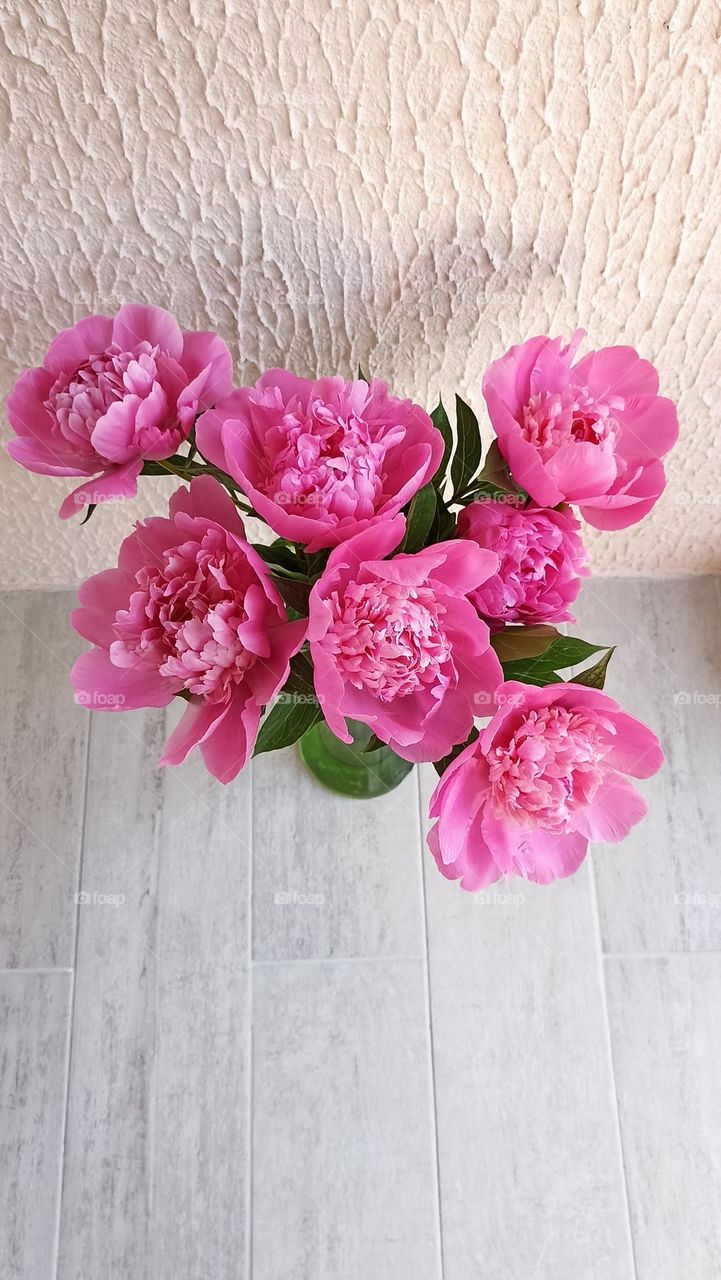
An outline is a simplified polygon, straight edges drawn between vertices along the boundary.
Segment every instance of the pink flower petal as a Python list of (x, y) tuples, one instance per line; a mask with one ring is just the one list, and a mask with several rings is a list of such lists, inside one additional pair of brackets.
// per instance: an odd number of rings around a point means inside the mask
[(142, 468), (142, 460), (135, 460), (106, 471), (100, 476), (87, 480), (64, 499), (59, 511), (60, 518), (67, 519), (78, 513), (86, 505), (134, 497), (137, 491), (137, 480)]
[(150, 707), (162, 707), (168, 705), (174, 694), (173, 682), (159, 675), (157, 671), (139, 662), (135, 667), (119, 668), (112, 663), (106, 650), (96, 648), (81, 655), (76, 661), (71, 672), (71, 679), (76, 692), (76, 701), (90, 709), (115, 712)]
[(133, 351), (140, 343), (147, 342), (179, 360), (182, 355), (184, 343), (183, 333), (172, 315), (163, 308), (138, 304), (126, 304), (120, 308), (113, 322), (112, 339), (122, 351)]
[(99, 315), (92, 315), (83, 319), (58, 334), (49, 347), (44, 362), (45, 368), (52, 373), (53, 379), (62, 373), (69, 374), (74, 372), (92, 356), (104, 353), (111, 346), (113, 331), (113, 321), (111, 317)]

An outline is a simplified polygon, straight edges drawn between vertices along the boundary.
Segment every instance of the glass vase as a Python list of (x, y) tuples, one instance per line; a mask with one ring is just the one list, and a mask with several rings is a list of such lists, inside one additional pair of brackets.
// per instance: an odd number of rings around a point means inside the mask
[(320, 782), (334, 792), (353, 798), (374, 798), (388, 793), (400, 784), (413, 767), (412, 763), (402, 759), (385, 745), (370, 751), (363, 750), (371, 740), (372, 732), (367, 726), (353, 720), (347, 720), (348, 730), (354, 740), (349, 746), (336, 738), (324, 721), (319, 722), (300, 739), (298, 746), (301, 759)]

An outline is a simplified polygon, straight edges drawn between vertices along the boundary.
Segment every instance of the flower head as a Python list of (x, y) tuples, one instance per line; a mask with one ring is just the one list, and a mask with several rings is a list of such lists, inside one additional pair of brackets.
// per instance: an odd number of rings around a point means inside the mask
[(144, 460), (169, 458), (189, 433), (198, 414), (230, 391), (232, 363), (227, 347), (215, 333), (182, 332), (173, 317), (161, 308), (127, 304), (114, 317), (90, 316), (57, 336), (48, 351), (42, 366), (22, 373), (8, 399), (8, 417), (17, 437), (6, 446), (12, 457), (30, 471), (57, 476), (83, 475), (89, 478), (63, 502), (59, 514), (65, 519), (84, 505), (134, 496)]
[(118, 710), (167, 705), (177, 693), (188, 698), (189, 706), (166, 746), (162, 763), (179, 764), (195, 745), (199, 745), (209, 771), (223, 782), (231, 780), (247, 762), (257, 734), (262, 708), (286, 682), (290, 659), (303, 643), (307, 622), (288, 622), (285, 608), (259, 556), (246, 541), (244, 528), (231, 499), (216, 480), (201, 476), (172, 495), (168, 519), (151, 518), (140, 524), (121, 546), (118, 567), (90, 578), (79, 590), (80, 608), (71, 615), (74, 628), (97, 647), (82, 655), (73, 666), (72, 678), (78, 701), (96, 710)]
[(311, 551), (334, 546), (365, 528), (378, 517), (395, 515), (436, 471), (443, 453), (443, 439), (422, 408), (389, 395), (385, 384), (377, 380), (348, 382), (338, 377), (311, 382), (278, 368), (264, 373), (254, 387), (236, 391), (200, 419), (196, 434), (202, 455), (237, 479), (256, 511), (278, 535), (305, 546)]
[(578, 503), (584, 519), (599, 529), (622, 529), (637, 522), (650, 511), (666, 486), (662, 459), (678, 438), (678, 420), (673, 402), (658, 395), (658, 375), (651, 364), (641, 359), (631, 347), (611, 347), (590, 353), (575, 365), (571, 364), (584, 331), (578, 330), (565, 348), (560, 340), (538, 337), (514, 347), (489, 367), (483, 381), (483, 391), (500, 448), (515, 479), (541, 507), (555, 507), (562, 502)]
[(441, 873), (469, 890), (479, 889), (510, 873), (543, 883), (572, 874), (583, 861), (589, 840), (620, 841), (645, 814), (646, 803), (625, 775), (643, 778), (657, 772), (664, 758), (656, 736), (639, 721), (624, 713), (612, 699), (598, 690), (570, 683), (536, 688), (509, 681), (496, 691), (498, 710), (478, 739), (467, 747), (444, 773), (431, 799), (430, 816), (437, 819), (427, 839)]
[(401, 542), (406, 525), (403, 516), (380, 521), (332, 551), (325, 572), (311, 591), (308, 636), (313, 661), (316, 692), (331, 730), (348, 743), (345, 716), (364, 722), (401, 757), (414, 761), (439, 759), (469, 734), (475, 713), (486, 706), (503, 673), (490, 644), (488, 627), (478, 616), (466, 596), (497, 568), (497, 556), (460, 540), (433, 545), (415, 554), (401, 554), (385, 559)]
[(481, 615), (497, 628), (507, 622), (528, 624), (573, 620), (568, 607), (577, 597), (583, 576), (588, 576), (587, 554), (580, 537), (580, 525), (569, 510), (542, 509), (533, 507), (519, 509), (501, 501), (483, 501), (471, 504), (460, 513), (458, 520), (459, 534), (496, 553), (499, 558), (498, 571), (470, 596)]

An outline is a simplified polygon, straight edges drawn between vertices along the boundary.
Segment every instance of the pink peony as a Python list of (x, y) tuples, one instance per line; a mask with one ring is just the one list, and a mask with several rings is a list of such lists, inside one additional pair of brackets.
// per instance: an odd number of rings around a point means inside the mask
[(394, 516), (435, 473), (443, 455), (443, 439), (423, 409), (409, 401), (389, 396), (386, 385), (378, 380), (349, 382), (337, 376), (311, 382), (278, 368), (267, 371), (253, 387), (235, 391), (198, 422), (197, 442), (205, 458), (233, 476), (251, 501), (254, 509), (280, 537), (306, 546), (309, 552), (336, 545), (367, 527), (378, 516)]
[(406, 526), (403, 515), (380, 521), (335, 549), (310, 595), (308, 636), (314, 668), (315, 689), (328, 725), (338, 738), (350, 743), (345, 716), (368, 724), (398, 755), (410, 761), (438, 760), (470, 733), (476, 703), (486, 704), (502, 678), (501, 666), (489, 643), (489, 630), (466, 597), (497, 568), (497, 556), (460, 540), (433, 545), (415, 554), (400, 554), (384, 560), (401, 542)]
[(169, 519), (154, 517), (140, 523), (121, 546), (118, 567), (86, 580), (79, 592), (81, 606), (70, 619), (77, 632), (97, 646), (79, 657), (72, 670), (77, 701), (92, 708), (115, 711), (167, 705), (180, 692), (190, 700), (186, 712), (166, 745), (162, 764), (180, 764), (194, 746), (199, 745), (208, 770), (223, 783), (232, 780), (245, 765), (253, 748), (263, 706), (271, 700), (287, 679), (290, 658), (303, 643), (307, 622), (288, 622), (283, 602), (272, 584), (262, 560), (246, 541), (243, 524), (229, 496), (215, 479), (205, 476), (176, 491), (170, 500)]
[(624, 775), (646, 778), (659, 770), (664, 756), (656, 737), (645, 725), (621, 711), (612, 699), (598, 690), (570, 683), (537, 688), (509, 681), (497, 691), (498, 710), (477, 740), (467, 747), (444, 773), (431, 799), (430, 816), (438, 819), (427, 840), (443, 876), (461, 880), (462, 889), (478, 890), (511, 873), (545, 884), (574, 873), (584, 859), (589, 840), (619, 842), (646, 813), (646, 802)]
[(490, 366), (483, 380), (483, 391), (499, 445), (515, 480), (543, 507), (554, 507), (563, 502), (577, 503), (586, 521), (599, 529), (620, 529), (636, 523), (651, 510), (666, 485), (661, 459), (678, 440), (678, 422), (674, 403), (658, 395), (658, 375), (651, 364), (641, 359), (631, 347), (612, 347), (589, 353), (576, 366), (571, 363), (584, 332), (579, 329), (564, 349), (560, 340), (540, 336), (514, 347)]
[(51, 344), (42, 366), (22, 373), (7, 401), (8, 418), (17, 436), (7, 446), (12, 458), (32, 472), (57, 476), (84, 476), (89, 478), (63, 501), (59, 514), (66, 519), (86, 504), (134, 496), (144, 459), (164, 459), (172, 455), (191, 430), (197, 415), (231, 390), (232, 361), (225, 343), (214, 333), (183, 332), (168, 311), (152, 306), (124, 305), (115, 316), (89, 316), (58, 335)]
[(495, 553), (499, 556), (499, 570), (470, 596), (480, 614), (498, 628), (499, 624), (510, 622), (525, 624), (574, 620), (567, 607), (577, 598), (583, 576), (588, 576), (587, 554), (580, 537), (580, 525), (569, 510), (529, 508), (519, 509), (500, 501), (484, 501), (470, 504), (458, 516), (458, 533)]

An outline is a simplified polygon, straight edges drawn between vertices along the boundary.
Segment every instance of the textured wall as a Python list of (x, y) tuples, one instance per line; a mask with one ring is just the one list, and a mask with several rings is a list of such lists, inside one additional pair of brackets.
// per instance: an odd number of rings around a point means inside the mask
[[(480, 410), (480, 372), (510, 342), (539, 331), (567, 332), (579, 321), (595, 344), (629, 340), (661, 368), (663, 389), (680, 401), (683, 441), (670, 465), (671, 487), (651, 518), (634, 530), (592, 537), (596, 566), (601, 571), (670, 572), (721, 567), (718, 447), (721, 440), (720, 334), (721, 11), (716, 0), (608, 0), (441, 0), (290, 0), (176, 0), (4, 0), (0, 122), (7, 137), (0, 236), (3, 390), (21, 366), (40, 361), (52, 332), (90, 311), (112, 309), (124, 299), (167, 304), (187, 327), (215, 326), (235, 351), (238, 379), (251, 380), (265, 364), (286, 363), (300, 373), (348, 371), (359, 361), (429, 406), (438, 389), (459, 390)], [(113, 561), (117, 540), (137, 514), (157, 507), (162, 486), (146, 483), (141, 502), (99, 510), (84, 529), (57, 523), (53, 513), (68, 485), (24, 474), (2, 456), (0, 486), (3, 583), (68, 583)]]

